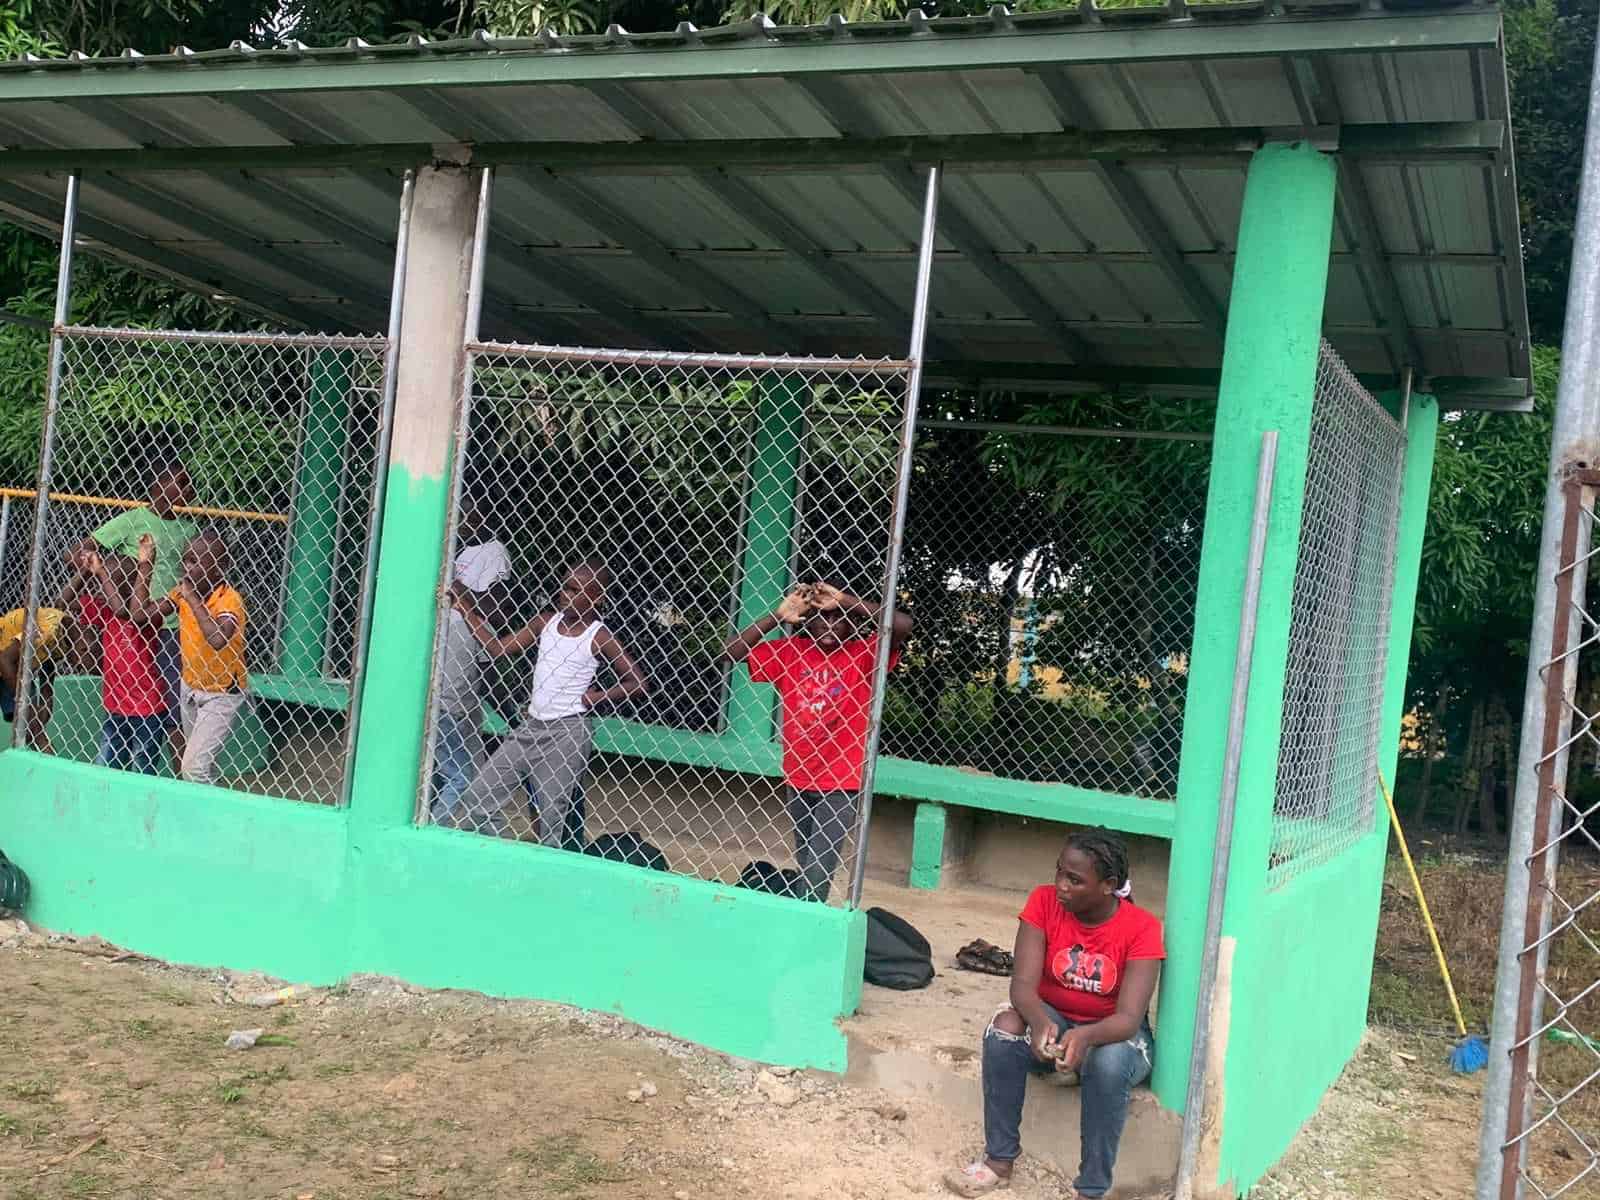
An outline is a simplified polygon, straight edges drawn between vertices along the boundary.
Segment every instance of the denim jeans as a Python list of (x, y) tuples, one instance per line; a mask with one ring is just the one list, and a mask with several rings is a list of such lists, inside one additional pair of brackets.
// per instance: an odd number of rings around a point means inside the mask
[(456, 814), (462, 796), (472, 781), (484, 758), (484, 740), (478, 715), (469, 716), (440, 711), (437, 717), (437, 737), (434, 756), (434, 793), (430, 808), (431, 821), (436, 824), (449, 824)]
[(797, 866), (801, 879), (801, 898), (824, 902), (828, 899), (833, 875), (838, 865), (843, 847), (855, 822), (858, 793), (853, 791), (810, 791), (792, 789), (789, 806), (793, 826)]
[[(1091, 1048), (1079, 1071), (1081, 1086), (1080, 1168), (1074, 1185), (1084, 1197), (1100, 1197), (1110, 1189), (1119, 1142), (1126, 1120), (1132, 1088), (1150, 1076), (1155, 1043), (1147, 1021), (1134, 1039)], [(1012, 1161), (1020, 1154), (1020, 1125), (1027, 1079), (1030, 1074), (1049, 1075), (1054, 1065), (1039, 1062), (1033, 1055), (1029, 1034), (1014, 1035), (1001, 1031), (991, 1022), (984, 1035), (982, 1047), (982, 1081), (984, 1101), (986, 1157), (998, 1161)], [(1077, 1025), (1046, 1005), (1051, 1018), (1062, 1031)]]
[(148, 716), (107, 715), (103, 724), (95, 763), (99, 765), (151, 775), (158, 774), (166, 743), (166, 732), (171, 718), (164, 712)]

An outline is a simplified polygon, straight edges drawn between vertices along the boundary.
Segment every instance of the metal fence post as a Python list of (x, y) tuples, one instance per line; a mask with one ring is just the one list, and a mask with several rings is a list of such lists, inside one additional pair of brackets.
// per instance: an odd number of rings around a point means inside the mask
[[(1529, 1074), (1537, 1046), (1527, 1036), (1538, 1024), (1539, 992), (1534, 984), (1550, 920), (1549, 896), (1536, 893), (1533, 876), (1551, 867), (1548, 837), (1536, 833), (1543, 767), (1559, 780), (1566, 756), (1547, 762), (1546, 745), (1565, 746), (1569, 736), (1576, 662), (1561, 649), (1574, 645), (1586, 574), (1586, 545), (1571, 544), (1572, 558), (1563, 557), (1569, 470), (1600, 464), (1600, 195), (1600, 57), (1593, 66), (1562, 350), (1562, 362), (1553, 426), (1511, 824), (1476, 1191), (1478, 1200), (1516, 1200), (1522, 1193), (1522, 1142), (1516, 1139), (1526, 1122)], [(1579, 603), (1561, 606), (1559, 593), (1564, 590)]]
[(343, 771), (340, 799), (342, 806), (348, 806), (353, 782), (356, 747), (359, 729), (358, 704), (364, 679), (371, 625), (371, 612), (376, 573), (396, 395), (397, 371), (415, 172), (407, 171), (404, 177), (399, 212), (379, 418), (379, 427), (369, 508), (365, 558), (359, 598), (359, 615), (346, 718)]
[(912, 466), (937, 227), (941, 167), (936, 164), (928, 169), (922, 221), (912, 324), (908, 353), (909, 369), (888, 548), (878, 629), (877, 657), (857, 821), (857, 840), (849, 894), (850, 906), (859, 906), (864, 880), (876, 761), (880, 744), (892, 628)]
[(57, 286), (47, 372), (45, 405), (30, 561), (26, 591), (23, 638), (15, 699), (13, 745), (26, 748), (30, 709), (30, 686), (38, 631), (37, 612), (41, 583), (56, 419), (59, 403), (64, 357), (63, 331), (69, 320), (75, 233), (80, 186), (80, 174), (75, 170), (68, 176), (63, 215)]
[(1196, 1009), (1195, 1028), (1183, 1121), (1174, 1200), (1192, 1200), (1203, 1124), (1213, 1004), (1218, 968), (1218, 957), (1230, 864), (1234, 823), (1264, 558), (1276, 465), (1278, 434), (1274, 430), (1262, 434), (1256, 491), (1248, 550), (1215, 840)]

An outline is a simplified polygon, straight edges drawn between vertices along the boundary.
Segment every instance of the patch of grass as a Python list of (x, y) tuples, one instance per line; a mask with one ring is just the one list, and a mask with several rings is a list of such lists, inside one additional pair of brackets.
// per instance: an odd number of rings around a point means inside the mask
[(154, 999), (163, 1004), (176, 1007), (191, 1007), (195, 1002), (191, 996), (174, 988), (167, 987), (158, 990), (154, 995)]
[(285, 1008), (278, 1011), (273, 1018), (273, 1024), (279, 1027), (288, 1026), (294, 1024), (297, 1018), (297, 1014), (293, 1010)]
[(0, 1136), (13, 1136), (21, 1133), (22, 1125), (17, 1119), (0, 1112)]
[(242, 1100), (245, 1094), (243, 1087), (236, 1084), (230, 1084), (218, 1083), (217, 1088), (217, 1095), (220, 1102), (224, 1104), (235, 1104)]
[(66, 1178), (64, 1185), (65, 1196), (74, 1197), (91, 1197), (109, 1194), (111, 1184), (100, 1176), (87, 1172), (76, 1172)]
[(56, 1089), (52, 1080), (41, 1077), (14, 1081), (6, 1085), (6, 1091), (12, 1098), (20, 1100), (42, 1100), (52, 1095)]
[(315, 1066), (314, 1074), (320, 1078), (329, 1078), (354, 1074), (357, 1069), (353, 1063), (323, 1063)]
[(511, 1152), (512, 1157), (527, 1164), (541, 1186), (558, 1195), (575, 1188), (591, 1185), (627, 1183), (633, 1178), (618, 1164), (604, 1160), (589, 1150), (576, 1138), (569, 1135), (541, 1140), (532, 1147), (518, 1147)]
[(166, 1023), (151, 1019), (137, 1018), (127, 1022), (126, 1031), (129, 1037), (139, 1041), (148, 1041), (155, 1037), (164, 1030)]

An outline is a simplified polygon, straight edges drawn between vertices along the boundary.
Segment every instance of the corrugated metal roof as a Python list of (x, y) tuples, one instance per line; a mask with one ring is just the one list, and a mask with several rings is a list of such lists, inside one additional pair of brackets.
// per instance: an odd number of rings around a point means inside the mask
[(934, 294), (933, 355), (975, 378), (1216, 370), (1250, 145), (1299, 133), (1339, 147), (1342, 171), (1325, 322), (1328, 334), (1358, 372), (1393, 377), (1408, 362), (1454, 396), (1506, 399), (1530, 373), (1498, 10), (1482, 4), (1233, 3), (1190, 7), (1178, 0), (1159, 9), (1013, 14), (787, 28), (760, 19), (720, 29), (555, 37), (226, 50), (0, 63), (0, 212), (40, 228), (56, 227), (65, 167), (85, 170), (82, 231), (96, 248), (307, 326), (370, 327), (385, 312), (399, 172), (458, 142), (498, 167), (485, 334), (680, 348), (882, 354), (903, 352), (919, 219), (914, 161), (948, 162)]

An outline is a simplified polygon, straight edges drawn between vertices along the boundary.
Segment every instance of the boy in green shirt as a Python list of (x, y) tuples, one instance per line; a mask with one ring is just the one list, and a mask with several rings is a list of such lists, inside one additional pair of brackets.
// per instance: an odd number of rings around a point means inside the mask
[[(193, 502), (192, 482), (184, 464), (173, 458), (156, 460), (151, 466), (147, 505), (123, 511), (94, 530), (74, 553), (97, 551), (121, 554), (138, 559), (140, 538), (148, 533), (154, 541), (157, 549), (156, 563), (150, 583), (151, 595), (166, 595), (177, 586), (184, 547), (197, 531), (197, 524), (175, 512)], [(157, 644), (156, 663), (168, 693), (167, 713), (178, 713), (178, 685), (181, 667), (176, 613), (166, 618)]]

